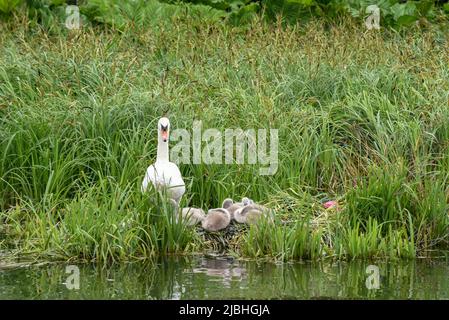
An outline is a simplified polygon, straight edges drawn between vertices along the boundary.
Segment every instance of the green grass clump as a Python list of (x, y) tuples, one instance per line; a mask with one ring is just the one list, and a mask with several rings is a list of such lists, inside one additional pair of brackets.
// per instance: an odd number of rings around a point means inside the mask
[(153, 191), (145, 196), (133, 191), (136, 186), (130, 185), (122, 189), (112, 179), (101, 179), (96, 186), (89, 187), (86, 192), (78, 194), (74, 199), (58, 206), (48, 207), (43, 204), (34, 204), (34, 206), (17, 207), (2, 214), (5, 224), (11, 228), (4, 241), (12, 246), (19, 244), (19, 254), (23, 256), (36, 256), (41, 258), (64, 259), (76, 259), (88, 261), (123, 261), (151, 257), (157, 254), (167, 254), (189, 252), (196, 249), (194, 245), (195, 234), (192, 229), (187, 229), (184, 224), (176, 220), (172, 209), (163, 196)]
[[(37, 27), (20, 15), (0, 24), (0, 246), (19, 254), (62, 259), (117, 260), (140, 258), (158, 254), (197, 252), (205, 246), (196, 232), (172, 221), (164, 203), (155, 192), (142, 196), (139, 189), (145, 170), (156, 157), (156, 124), (159, 117), (167, 113), (173, 128), (191, 128), (194, 120), (201, 120), (204, 128), (279, 129), (279, 168), (274, 176), (259, 176), (260, 164), (205, 165), (179, 165), (188, 187), (183, 204), (205, 209), (219, 206), (225, 197), (240, 198), (245, 195), (274, 209), (278, 224), (253, 226), (237, 240), (238, 254), (255, 257), (268, 256), (283, 260), (329, 256), (342, 258), (365, 257), (409, 257), (425, 255), (432, 250), (448, 248), (449, 142), (449, 69), (447, 58), (449, 35), (438, 28), (413, 26), (410, 32), (383, 31), (369, 32), (351, 20), (331, 24), (315, 19), (306, 24), (283, 27), (256, 20), (246, 29), (235, 28), (220, 22), (204, 22), (188, 12), (180, 12), (177, 20), (161, 16), (155, 28), (125, 24), (118, 31), (104, 26), (89, 26), (71, 33), (56, 23), (52, 33)], [(339, 199), (339, 209), (323, 210), (321, 201)]]
[(321, 244), (322, 232), (320, 229), (314, 230), (305, 222), (299, 221), (292, 226), (283, 226), (270, 224), (261, 222), (251, 227), (249, 231), (242, 241), (243, 245), (242, 252), (245, 254), (255, 258), (270, 256), (277, 260), (287, 260), (308, 259), (315, 260), (323, 257), (323, 247)]
[[(409, 242), (415, 243), (422, 249), (429, 247), (429, 239), (447, 240), (449, 224), (448, 225), (447, 185), (446, 180), (439, 180), (442, 178), (428, 178), (433, 173), (427, 173), (421, 177), (409, 177), (403, 163), (390, 166), (372, 169), (367, 178), (346, 194), (346, 209), (344, 213), (351, 226), (365, 231), (369, 231), (369, 224), (373, 220), (386, 226), (388, 225), (404, 232)], [(387, 235), (387, 228), (383, 228), (383, 232), (378, 233), (377, 238)]]

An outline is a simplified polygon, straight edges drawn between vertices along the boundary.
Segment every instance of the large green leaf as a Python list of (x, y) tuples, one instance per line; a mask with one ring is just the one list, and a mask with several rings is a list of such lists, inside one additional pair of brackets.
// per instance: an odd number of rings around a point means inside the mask
[(4, 13), (8, 13), (10, 12), (19, 5), (22, 0), (0, 0), (0, 12)]
[(234, 24), (234, 25), (243, 24), (250, 22), (255, 16), (257, 13), (259, 9), (259, 4), (257, 3), (251, 3), (241, 7), (230, 15), (230, 22)]
[[(401, 4), (397, 3), (391, 7), (391, 11), (395, 20), (399, 23), (399, 21), (403, 21), (406, 22), (410, 20), (411, 18), (409, 17), (414, 17), (416, 21), (418, 17), (418, 13), (417, 8), (415, 4), (411, 2), (406, 2), (408, 3), (403, 3)], [(401, 20), (401, 17), (403, 17), (405, 16), (408, 17)]]
[(416, 3), (417, 9), (420, 16), (425, 16), (429, 13), (433, 6), (434, 1), (428, 0), (423, 0)]
[(294, 3), (306, 6), (310, 6), (316, 3), (315, 2), (314, 0), (287, 0), (287, 2)]
[(447, 13), (449, 13), (449, 2), (443, 5), (444, 12), (445, 11)]
[(398, 25), (405, 25), (403, 26), (409, 25), (418, 20), (417, 16), (405, 15), (403, 15), (399, 17), (396, 22), (397, 22)]

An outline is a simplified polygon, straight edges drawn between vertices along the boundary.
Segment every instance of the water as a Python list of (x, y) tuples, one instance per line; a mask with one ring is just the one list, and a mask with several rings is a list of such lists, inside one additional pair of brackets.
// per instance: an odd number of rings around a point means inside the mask
[[(115, 265), (104, 268), (93, 265), (78, 265), (79, 269), (80, 289), (68, 290), (65, 283), (70, 274), (66, 274), (66, 264), (55, 264), (38, 267), (30, 267), (0, 268), (0, 299), (355, 299), (449, 299), (449, 268), (447, 260), (425, 260), (376, 263), (358, 261), (347, 263), (292, 263), (278, 264), (263, 262), (241, 261), (226, 257), (172, 257), (152, 262)], [(370, 264), (375, 265), (380, 269), (379, 288), (367, 289), (366, 279), (371, 275), (366, 272)], [(376, 282), (371, 282), (371, 287), (375, 287)]]

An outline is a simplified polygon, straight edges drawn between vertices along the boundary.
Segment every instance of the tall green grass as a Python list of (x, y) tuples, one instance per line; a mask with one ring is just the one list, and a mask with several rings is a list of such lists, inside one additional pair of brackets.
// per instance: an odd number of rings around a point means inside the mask
[(48, 207), (44, 204), (24, 204), (1, 214), (5, 224), (11, 227), (6, 238), (7, 243), (18, 245), (20, 255), (66, 260), (71, 259), (109, 262), (148, 258), (158, 254), (169, 254), (196, 251), (195, 240), (197, 236), (192, 229), (188, 228), (181, 222), (176, 220), (172, 209), (163, 196), (155, 192), (143, 196), (132, 190), (136, 187), (130, 184), (122, 188), (113, 179), (101, 178), (96, 186), (86, 188), (85, 192), (79, 194), (72, 200), (54, 207)]
[(308, 226), (308, 222), (298, 221), (293, 227), (287, 226), (273, 225), (266, 222), (261, 222), (251, 227), (249, 231), (242, 241), (242, 252), (247, 255), (258, 258), (270, 256), (277, 260), (282, 260), (307, 259), (316, 260), (323, 257), (323, 245), (321, 244), (322, 232), (320, 229), (314, 230)]
[[(204, 244), (195, 231), (172, 222), (167, 208), (154, 192), (146, 196), (140, 195), (140, 184), (147, 166), (155, 160), (157, 119), (164, 114), (169, 115), (173, 128), (191, 128), (194, 119), (203, 121), (204, 128), (279, 128), (279, 169), (274, 176), (258, 176), (259, 165), (179, 165), (188, 187), (184, 203), (205, 209), (219, 206), (224, 198), (248, 196), (275, 209), (279, 224), (252, 227), (239, 240), (239, 253), (253, 257), (269, 256), (282, 259), (333, 257), (410, 257), (448, 246), (449, 115), (447, 111), (449, 95), (448, 34), (436, 29), (414, 29), (410, 32), (398, 33), (391, 31), (365, 33), (364, 28), (351, 22), (329, 25), (315, 19), (307, 24), (284, 28), (255, 20), (249, 29), (234, 28), (218, 22), (204, 24), (205, 28), (193, 28), (200, 20), (188, 14), (179, 19), (160, 19), (156, 28), (124, 26), (119, 33), (103, 27), (88, 27), (72, 34), (55, 25), (56, 34), (31, 26), (19, 16), (0, 25), (0, 197), (2, 246), (20, 253), (66, 259), (117, 260), (146, 257), (157, 253), (168, 254), (200, 251)], [(319, 201), (340, 198), (341, 210), (323, 210)]]

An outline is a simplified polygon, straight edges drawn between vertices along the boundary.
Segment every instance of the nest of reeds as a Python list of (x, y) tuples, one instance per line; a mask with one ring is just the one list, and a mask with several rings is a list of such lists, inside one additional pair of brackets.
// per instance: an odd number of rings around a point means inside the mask
[(200, 227), (197, 227), (197, 231), (201, 238), (205, 247), (212, 251), (217, 252), (226, 252), (233, 248), (237, 245), (239, 239), (244, 233), (247, 230), (248, 226), (244, 224), (240, 224), (232, 220), (228, 227), (222, 230), (215, 232), (210, 232), (206, 231)]

